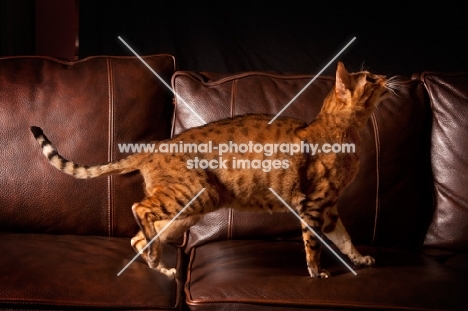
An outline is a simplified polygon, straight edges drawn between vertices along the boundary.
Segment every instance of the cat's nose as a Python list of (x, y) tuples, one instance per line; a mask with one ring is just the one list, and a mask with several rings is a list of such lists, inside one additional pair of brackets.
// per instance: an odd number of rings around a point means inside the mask
[(380, 85), (384, 85), (386, 81), (387, 80), (385, 76), (380, 76), (380, 75), (376, 77), (377, 83), (382, 84)]

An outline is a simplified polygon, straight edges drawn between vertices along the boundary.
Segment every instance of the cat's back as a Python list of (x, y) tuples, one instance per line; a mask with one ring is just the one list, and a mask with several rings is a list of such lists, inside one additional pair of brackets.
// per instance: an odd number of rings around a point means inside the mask
[(210, 142), (220, 144), (232, 142), (241, 143), (255, 142), (258, 143), (285, 143), (296, 139), (295, 131), (299, 128), (306, 126), (305, 122), (296, 119), (285, 117), (279, 117), (270, 124), (269, 123), (273, 116), (261, 114), (246, 114), (248, 115), (238, 116), (210, 123), (200, 127), (190, 129), (173, 138), (174, 141), (180, 141), (198, 143)]

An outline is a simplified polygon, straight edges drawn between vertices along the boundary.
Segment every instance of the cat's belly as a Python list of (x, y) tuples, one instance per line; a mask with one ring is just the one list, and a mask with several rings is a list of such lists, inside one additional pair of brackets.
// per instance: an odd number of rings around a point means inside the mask
[(237, 210), (257, 212), (264, 211), (271, 213), (274, 212), (283, 212), (289, 210), (285, 204), (291, 207), (295, 210), (297, 210), (302, 202), (305, 198), (305, 196), (302, 192), (291, 189), (284, 191), (285, 189), (276, 190), (280, 192), (281, 200), (272, 193), (268, 186), (256, 190), (252, 189), (249, 191), (245, 191), (240, 195), (237, 193), (231, 193), (220, 198), (221, 205), (233, 208)]
[(255, 212), (267, 212), (271, 213), (276, 212), (283, 212), (288, 211), (287, 207), (281, 202), (277, 198), (275, 201), (271, 200), (257, 200), (256, 198), (252, 198), (252, 200), (240, 200), (236, 199), (231, 201), (223, 205), (240, 211)]

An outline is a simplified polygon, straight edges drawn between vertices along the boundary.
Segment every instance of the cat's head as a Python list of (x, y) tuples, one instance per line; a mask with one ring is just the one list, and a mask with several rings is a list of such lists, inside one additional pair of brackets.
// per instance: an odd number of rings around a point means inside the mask
[(373, 74), (367, 71), (362, 71), (354, 73), (349, 73), (340, 61), (337, 66), (335, 87), (324, 101), (321, 112), (326, 113), (339, 114), (344, 116), (348, 115), (351, 118), (355, 118), (359, 122), (361, 118), (364, 123), (374, 109), (377, 104), (388, 96), (392, 92), (391, 88), (391, 84), (385, 76)]

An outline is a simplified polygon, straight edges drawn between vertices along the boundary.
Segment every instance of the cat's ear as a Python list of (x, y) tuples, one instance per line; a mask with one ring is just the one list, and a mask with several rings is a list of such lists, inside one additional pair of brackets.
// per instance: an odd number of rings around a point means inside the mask
[(338, 62), (337, 67), (336, 74), (335, 91), (337, 98), (344, 99), (345, 99), (347, 94), (350, 89), (350, 75), (345, 68), (342, 62)]

